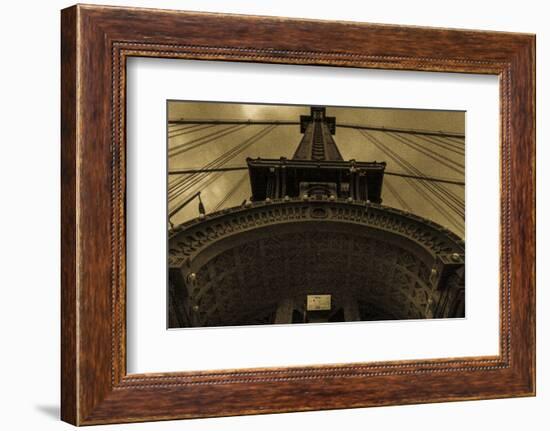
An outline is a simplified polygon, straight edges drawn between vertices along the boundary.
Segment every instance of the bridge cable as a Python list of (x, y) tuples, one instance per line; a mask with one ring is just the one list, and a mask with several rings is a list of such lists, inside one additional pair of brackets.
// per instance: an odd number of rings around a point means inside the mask
[(455, 141), (450, 138), (446, 137), (434, 136), (424, 136), (422, 137), (427, 138), (440, 142), (449, 147), (457, 150), (462, 152), (463, 154), (465, 151), (465, 142), (463, 137), (459, 142)]
[[(262, 139), (277, 127), (276, 125), (269, 125), (253, 135), (232, 149), (208, 164), (206, 165), (215, 166), (222, 166), (247, 149)], [(199, 176), (194, 177), (192, 181), (186, 183), (184, 186), (173, 192), (171, 196), (169, 194), (169, 200), (175, 199), (184, 193), (196, 186), (210, 175), (210, 173), (206, 172), (198, 175)], [(208, 180), (206, 184), (202, 185), (203, 190), (212, 182), (225, 173), (222, 171), (214, 175), (211, 179), (212, 181)]]
[(391, 194), (392, 194), (401, 206), (401, 207), (409, 212), (412, 212), (412, 209), (400, 195), (387, 179), (384, 182), (383, 188), (384, 187), (386, 187), (390, 193)]
[[(168, 172), (168, 175), (177, 176), (206, 172), (218, 172), (222, 171), (224, 172), (244, 170), (249, 170), (248, 166), (242, 165), (232, 165), (216, 168), (203, 168), (199, 167), (193, 168), (189, 168), (173, 169)], [(466, 185), (463, 181), (447, 178), (415, 175), (398, 172), (394, 172), (385, 170), (384, 173), (385, 176), (392, 176), (408, 178), (433, 182), (440, 182), (446, 184), (462, 186)]]
[[(420, 180), (420, 184), (433, 193), (437, 197), (443, 201), (446, 204), (455, 212), (461, 217), (464, 218), (464, 205), (461, 199), (440, 184), (435, 184), (425, 183)], [(402, 162), (409, 167), (409, 171), (418, 175), (422, 173), (416, 167), (400, 156), (396, 153), (394, 154), (402, 160)]]
[[(396, 128), (389, 128), (376, 126), (344, 123), (336, 123), (336, 127), (375, 131), (389, 132), (393, 132), (416, 135), (435, 136), (443, 138), (464, 139), (464, 134), (455, 132), (445, 131)], [(262, 125), (300, 125), (300, 121), (286, 120), (273, 120), (227, 119), (223, 120), (217, 119), (182, 119), (169, 121), (169, 125), (202, 124), (234, 125), (239, 124)]]
[[(248, 138), (244, 141), (208, 164), (207, 167), (220, 167), (224, 165), (246, 149), (269, 133), (275, 126), (267, 126), (267, 127)], [(172, 198), (178, 196), (188, 190), (209, 175), (209, 172), (196, 175), (191, 175), (188, 180), (181, 184), (177, 190), (172, 190)]]
[[(226, 164), (226, 158), (232, 155), (234, 151), (238, 151), (243, 143), (242, 142), (236, 146), (231, 148), (227, 151), (215, 159), (206, 164), (203, 168), (203, 172), (197, 172), (192, 174), (188, 176), (184, 176), (173, 182), (169, 185), (168, 189), (169, 195), (175, 193), (183, 188), (188, 184), (205, 172), (206, 169), (220, 168)], [(261, 133), (261, 131), (252, 136), (254, 137)], [(274, 127), (272, 126), (266, 126), (269, 127)], [(244, 144), (246, 145), (246, 141)]]
[(216, 211), (223, 207), (223, 206), (239, 189), (245, 182), (248, 178), (248, 174), (246, 172), (242, 177), (223, 198), (215, 207), (213, 211)]
[[(462, 200), (457, 196), (443, 186), (439, 184), (424, 184), (426, 188), (430, 189), (434, 194), (438, 195), (444, 202), (445, 200), (439, 193), (443, 194), (445, 197), (454, 203), (456, 209), (463, 218), (464, 216), (464, 204)], [(408, 165), (411, 171), (417, 174), (422, 174), (415, 166), (411, 164), (407, 161), (402, 159), (404, 163)], [(450, 201), (446, 203), (450, 206)]]
[(206, 144), (225, 136), (235, 132), (247, 126), (248, 125), (234, 125), (229, 127), (225, 128), (191, 140), (173, 147), (169, 148), (168, 153), (168, 157), (170, 158)]
[[(188, 129), (182, 130), (184, 131), (177, 130), (176, 133), (170, 134), (168, 135), (169, 139), (171, 139), (184, 135), (204, 130), (209, 128), (216, 127), (216, 125), (199, 125), (200, 127), (193, 128), (192, 130)], [(169, 131), (172, 132), (174, 131)]]
[[(444, 207), (424, 190), (414, 181), (407, 177), (406, 180), (411, 187), (422, 197), (427, 201), (440, 213), (447, 219), (449, 223), (459, 230), (463, 228), (456, 220), (454, 215), (453, 215)], [(379, 140), (366, 131), (358, 130), (359, 133), (370, 142), (374, 144), (378, 149), (387, 155), (406, 171), (409, 171), (410, 166), (394, 152), (386, 146)], [(439, 198), (444, 202), (444, 199)], [(418, 181), (422, 183), (422, 180)]]
[(193, 125), (170, 125), (169, 123), (168, 127), (168, 131), (169, 133), (173, 133), (178, 132), (184, 130), (188, 130), (200, 127), (204, 125), (197, 124)]
[(417, 136), (417, 143), (422, 145), (426, 145), (427, 149), (433, 150), (433, 146), (435, 145), (443, 150), (451, 152), (460, 156), (464, 157), (464, 149), (461, 149), (450, 146), (443, 142), (437, 140), (429, 136)]
[(437, 152), (432, 149), (432, 152), (429, 151), (415, 142), (410, 140), (409, 138), (405, 138), (394, 133), (387, 133), (387, 135), (391, 136), (399, 140), (400, 142), (434, 160), (457, 173), (462, 174), (464, 173), (464, 165), (461, 164)]
[[(366, 133), (371, 140), (379, 149), (387, 154), (395, 161), (406, 171), (419, 175), (424, 175), (411, 164), (369, 133), (365, 132), (361, 133)], [(420, 180), (418, 183), (429, 191), (437, 198), (447, 205), (452, 211), (463, 219), (463, 211), (460, 210), (464, 207), (460, 201), (457, 207), (450, 202), (445, 198), (446, 197), (441, 195), (441, 191), (436, 190), (432, 185)], [(415, 189), (418, 190), (418, 184), (415, 183)]]

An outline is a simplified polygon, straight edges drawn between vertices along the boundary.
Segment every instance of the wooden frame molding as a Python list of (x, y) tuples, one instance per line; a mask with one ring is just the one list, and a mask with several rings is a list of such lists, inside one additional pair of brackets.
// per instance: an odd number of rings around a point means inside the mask
[[(359, 407), (535, 395), (535, 39), (534, 35), (260, 17), (79, 5), (62, 11), (61, 45), (62, 167), (62, 347), (62, 419), (75, 425)], [(126, 59), (131, 56), (336, 66), (365, 68), (492, 74), (500, 76), (501, 136), (501, 185), (500, 352), (499, 356), (277, 368), (128, 375), (126, 371), (125, 282), (125, 139)]]

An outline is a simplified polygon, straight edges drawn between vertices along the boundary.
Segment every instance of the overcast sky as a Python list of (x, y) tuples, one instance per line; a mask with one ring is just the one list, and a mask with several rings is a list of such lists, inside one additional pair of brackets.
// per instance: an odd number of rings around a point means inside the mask
[[(327, 116), (336, 116), (336, 123), (357, 124), (390, 128), (416, 129), (465, 133), (465, 113), (461, 111), (447, 111), (334, 107), (327, 107)], [(170, 101), (168, 105), (168, 116), (169, 120), (186, 119), (205, 119), (280, 120), (299, 121), (299, 116), (309, 114), (310, 106), (264, 105)], [(386, 175), (383, 182), (391, 187), (383, 187), (382, 197), (384, 204), (402, 209), (409, 209), (416, 214), (430, 219), (452, 230), (462, 237), (464, 236), (464, 222), (456, 215), (454, 224), (416, 191), (406, 179)], [(227, 194), (240, 184), (232, 196), (221, 208), (238, 205), (251, 196), (247, 170), (222, 173), (205, 189), (204, 184), (213, 176), (207, 176), (186, 192), (169, 202), (170, 208), (199, 189), (207, 212), (213, 211)], [(241, 128), (218, 139), (173, 157), (169, 158), (169, 170), (177, 169), (200, 168), (267, 126), (254, 125)], [(282, 156), (291, 158), (302, 136), (297, 125), (279, 126), (250, 147), (227, 162), (227, 166), (244, 166), (246, 157), (278, 158)], [(405, 172), (400, 166), (356, 130), (337, 127), (334, 138), (344, 159), (355, 159), (359, 161), (386, 161), (386, 171)], [(441, 177), (464, 182), (464, 175), (452, 170), (419, 151), (410, 147), (384, 132), (369, 131), (373, 136), (381, 141), (427, 176)], [(185, 130), (180, 126), (168, 126), (168, 140), (170, 149), (231, 126), (220, 125), (195, 131)], [(408, 138), (418, 142), (427, 154), (441, 154), (446, 158), (464, 165), (464, 156), (442, 148), (436, 144), (424, 141), (409, 134)], [(173, 223), (177, 224), (198, 216), (198, 202), (193, 202), (171, 219)], [(464, 186), (444, 185), (446, 189), (458, 197), (462, 205), (464, 201)], [(394, 189), (409, 208), (404, 208), (389, 188)], [(169, 184), (184, 177), (169, 176)]]

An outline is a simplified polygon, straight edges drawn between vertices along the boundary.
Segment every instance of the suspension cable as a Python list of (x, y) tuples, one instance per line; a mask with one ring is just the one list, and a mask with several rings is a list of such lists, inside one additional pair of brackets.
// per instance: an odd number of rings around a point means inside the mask
[(464, 165), (457, 162), (432, 150), (432, 152), (428, 151), (424, 148), (415, 142), (394, 133), (388, 133), (388, 135), (393, 137), (400, 142), (434, 160), (438, 162), (448, 168), (462, 175), (464, 170)]
[(191, 125), (174, 125), (168, 124), (168, 129), (169, 133), (173, 133), (184, 130), (189, 130), (195, 128), (197, 128), (203, 126), (199, 124)]
[[(423, 185), (433, 193), (445, 202), (451, 207), (454, 207), (454, 209), (463, 219), (464, 215), (464, 206), (462, 201), (455, 195), (444, 187), (439, 184), (430, 184), (424, 183)], [(416, 167), (404, 159), (402, 159), (403, 163), (409, 166), (409, 171), (418, 175), (422, 174)], [(450, 202), (446, 200), (450, 200)]]
[[(459, 230), (463, 229), (456, 221), (455, 217), (444, 207), (437, 201), (427, 194), (425, 190), (421, 189), (417, 183), (406, 177), (407, 181), (412, 188), (435, 208), (439, 212), (450, 221), (449, 222)], [(378, 149), (386, 154), (407, 172), (410, 172), (410, 165), (398, 155), (379, 140), (366, 131), (358, 130), (359, 133), (370, 142), (374, 144)], [(446, 203), (449, 208), (451, 208), (448, 202), (440, 197), (441, 201)], [(420, 181), (425, 188), (427, 183)]]
[(463, 144), (464, 142), (465, 137), (463, 136), (461, 137), (449, 136), (444, 137), (449, 141), (455, 143), (459, 144)]
[(462, 181), (460, 181), (449, 179), (439, 178), (420, 175), (404, 174), (404, 173), (388, 171), (384, 171), (384, 175), (394, 176), (414, 179), (432, 182), (436, 182), (461, 186), (463, 186), (466, 184)]
[[(420, 184), (442, 201), (452, 210), (462, 218), (464, 217), (462, 202), (439, 184), (430, 184), (420, 180)], [(365, 132), (361, 132), (368, 134), (372, 141), (377, 141), (378, 145), (382, 147), (384, 151), (400, 164), (406, 171), (416, 175), (423, 175), (417, 168), (388, 147), (369, 133)]]
[(434, 136), (454, 138), (459, 139), (464, 138), (464, 134), (445, 131), (423, 130), (415, 129), (393, 128), (379, 127), (366, 125), (352, 124), (340, 123), (336, 123), (336, 127), (346, 128), (350, 128), (358, 130), (378, 131), (383, 132), (390, 132), (415, 135)]
[[(235, 157), (247, 148), (269, 133), (275, 126), (268, 126), (247, 139), (243, 142), (214, 160), (208, 164), (208, 167), (220, 167), (222, 166)], [(204, 174), (192, 175), (184, 180), (177, 191), (173, 191), (173, 196), (176, 196), (188, 190), (193, 186), (210, 174), (206, 173), (202, 173)]]
[[(222, 166), (247, 149), (259, 141), (276, 128), (276, 125), (267, 126), (244, 141), (212, 162), (209, 163), (207, 167), (218, 167)], [(205, 173), (201, 173), (185, 183), (180, 187), (172, 192), (172, 195), (169, 194), (169, 200), (174, 199), (194, 187), (210, 174), (206, 171)], [(216, 179), (224, 173), (219, 171), (214, 177)], [(204, 189), (207, 186), (203, 186)]]
[(234, 125), (228, 127), (191, 140), (173, 147), (169, 148), (168, 153), (168, 157), (170, 158), (175, 156), (206, 144), (225, 136), (235, 132), (247, 126), (248, 125)]
[(169, 123), (171, 125), (188, 124), (203, 124), (232, 125), (238, 125), (242, 124), (255, 125), (279, 125), (283, 126), (290, 125), (300, 125), (300, 121), (290, 120), (260, 120), (238, 119), (182, 119), (178, 120), (170, 120)]
[[(393, 128), (380, 127), (367, 125), (342, 123), (336, 123), (336, 127), (348, 128), (360, 130), (366, 130), (388, 132), (394, 132), (407, 134), (433, 136), (445, 137), (459, 139), (464, 139), (464, 134), (460, 133), (447, 131), (425, 130), (415, 129)], [(235, 119), (218, 120), (210, 119), (182, 119), (178, 120), (172, 120), (168, 123), (172, 125), (185, 124), (228, 124), (240, 124), (263, 125), (300, 125), (300, 122), (289, 120), (257, 120)]]
[[(244, 170), (248, 170), (248, 166), (225, 166), (227, 167), (211, 168), (200, 168), (202, 167), (190, 168), (174, 169), (169, 171), (168, 175), (176, 176), (207, 172), (223, 172)], [(436, 177), (415, 175), (398, 172), (394, 172), (385, 170), (384, 175), (408, 178), (433, 182), (438, 182), (455, 185), (463, 186), (466, 184), (462, 181), (457, 180)]]
[[(211, 169), (220, 168), (225, 165), (226, 162), (232, 159), (232, 156), (236, 155), (243, 145), (247, 145), (248, 139), (231, 148), (227, 151), (215, 159), (206, 164), (202, 169)], [(173, 182), (169, 187), (169, 196), (174, 193), (176, 193), (183, 188), (187, 190), (186, 185), (193, 182), (197, 178), (204, 177), (203, 173), (198, 172), (186, 177), (181, 178), (178, 180)], [(255, 134), (249, 139), (253, 139), (259, 135), (265, 130), (270, 127), (275, 127), (273, 126), (268, 126)]]
[(395, 198), (401, 206), (403, 208), (410, 212), (412, 212), (412, 211), (411, 207), (407, 204), (397, 191), (391, 184), (387, 179), (385, 182), (384, 180), (384, 185), (388, 190)]
[(228, 200), (232, 198), (240, 187), (244, 184), (248, 177), (249, 176), (245, 173), (242, 177), (223, 198), (215, 207), (213, 211), (216, 211), (220, 209)]
[(186, 199), (172, 210), (169, 212), (168, 217), (170, 224), (172, 224), (170, 220), (173, 216), (186, 206), (198, 196), (200, 200), (201, 191), (198, 191)]
[(449, 147), (462, 152), (463, 154), (465, 151), (465, 142), (464, 138), (460, 139), (459, 141), (452, 139), (448, 137), (434, 136), (418, 136), (421, 138), (428, 138), (437, 142), (439, 142)]
[(196, 127), (191, 130), (189, 129), (184, 129), (183, 131), (179, 131), (182, 129), (177, 130), (176, 133), (169, 135), (169, 139), (171, 139), (184, 135), (204, 130), (209, 128), (216, 127), (216, 125), (200, 125), (200, 127)]
[(456, 148), (440, 141), (433, 137), (419, 135), (415, 137), (418, 138), (417, 143), (423, 145), (427, 146), (432, 151), (434, 145), (445, 150), (459, 155), (460, 156), (464, 157), (464, 149)]

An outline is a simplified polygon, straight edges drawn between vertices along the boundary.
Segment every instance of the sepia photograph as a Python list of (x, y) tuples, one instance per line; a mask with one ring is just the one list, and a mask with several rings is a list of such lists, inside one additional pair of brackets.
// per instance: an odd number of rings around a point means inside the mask
[[(25, 305), (25, 320), (20, 306), (9, 306), (5, 325), (18, 350), (6, 367), (17, 383), (32, 370), (32, 379), (9, 389), (24, 401), (8, 420), (38, 423), (41, 415), (77, 426), (157, 422), (166, 429), (181, 428), (178, 419), (240, 429), (322, 429), (377, 422), (379, 428), (412, 428), (424, 431), (444, 423), (461, 430), (478, 425), (480, 414), (505, 431), (543, 417), (537, 369), (538, 333), (536, 253), (540, 244), (536, 229), (537, 204), (536, 117), (541, 99), (536, 96), (539, 43), (548, 26), (538, 9), (523, 4), (506, 15), (477, 3), (446, 10), (400, 1), (400, 6), (337, 2), (331, 12), (312, 2), (288, 2), (290, 8), (258, 8), (198, 6), (180, 10), (130, 5), (64, 5), (48, 19), (46, 13), (23, 14), (45, 37), (26, 37), (35, 43), (55, 41), (36, 79), (27, 79), (36, 69), (36, 56), (22, 55), (14, 69), (21, 82), (7, 79), (15, 98), (9, 104), (14, 126), (6, 142), (21, 142), (29, 132), (38, 131), (38, 137), (6, 148), (23, 152), (22, 164), (8, 154), (7, 191), (21, 198), (7, 207), (8, 258), (8, 291), (25, 293), (4, 303)], [(29, 87), (46, 108), (29, 123), (28, 100), (20, 90)], [(47, 247), (29, 273), (29, 244)], [(38, 277), (30, 283), (39, 299), (28, 302), (27, 273)], [(45, 227), (42, 242), (29, 227)], [(367, 407), (391, 407), (374, 412), (360, 413)]]
[(169, 100), (167, 104), (167, 200), (168, 272), (167, 328), (227, 327), (247, 325), (293, 324), (455, 318), (465, 318), (465, 111), (395, 108), (254, 104)]

